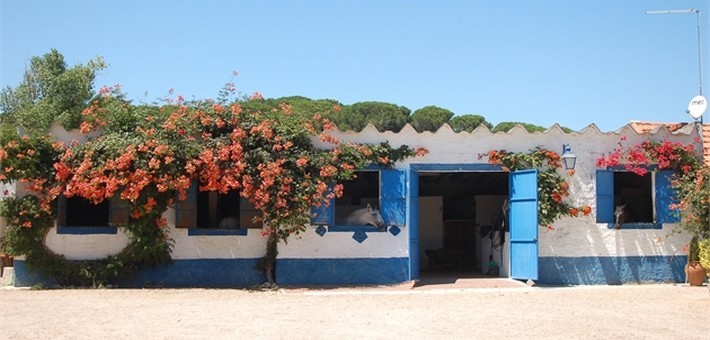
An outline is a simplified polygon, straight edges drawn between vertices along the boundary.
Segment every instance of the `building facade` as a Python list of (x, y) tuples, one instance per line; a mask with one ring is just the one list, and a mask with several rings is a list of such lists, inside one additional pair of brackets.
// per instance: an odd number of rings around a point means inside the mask
[[(344, 142), (373, 143), (388, 142), (395, 147), (404, 144), (428, 149), (428, 155), (397, 163), (394, 169), (367, 168), (358, 173), (358, 179), (345, 185), (345, 194), (326, 209), (314, 209), (311, 226), (302, 234), (280, 244), (275, 269), (275, 280), (278, 285), (361, 285), (394, 284), (417, 280), (431, 271), (476, 272), (552, 285), (619, 284), (634, 282), (683, 282), (686, 257), (683, 249), (690, 237), (673, 231), (679, 218), (667, 208), (671, 202), (670, 173), (654, 171), (640, 179), (622, 169), (599, 169), (596, 160), (614, 150), (624, 136), (626, 143), (639, 143), (648, 139), (690, 143), (702, 136), (702, 130), (692, 123), (671, 129), (664, 125), (641, 131), (631, 123), (614, 132), (602, 132), (593, 124), (578, 132), (566, 133), (557, 124), (542, 133), (529, 133), (520, 125), (505, 133), (493, 133), (483, 125), (472, 132), (456, 133), (446, 124), (436, 132), (417, 133), (409, 124), (400, 132), (380, 132), (370, 125), (360, 132), (334, 132), (335, 137)], [(122, 286), (217, 287), (245, 287), (264, 283), (265, 275), (253, 268), (264, 254), (266, 239), (253, 219), (257, 213), (240, 197), (217, 196), (191, 190), (187, 200), (176, 204), (164, 213), (174, 245), (171, 265), (146, 269), (118, 284)], [(590, 205), (593, 212), (587, 216), (561, 218), (550, 229), (537, 226), (536, 206), (537, 186), (534, 172), (510, 173), (478, 156), (493, 150), (525, 152), (539, 146), (562, 154), (563, 145), (569, 145), (576, 156), (575, 173), (568, 178), (570, 195), (567, 199), (575, 206)], [(101, 213), (91, 214), (93, 207), (85, 207), (69, 200), (59, 200), (57, 225), (46, 237), (47, 248), (70, 259), (97, 259), (120, 252), (129, 241), (119, 224), (129, 213), (117, 202), (107, 202)], [(48, 279), (28, 270), (21, 258), (15, 258), (15, 286), (30, 286)], [(619, 229), (615, 229), (615, 209), (623, 204), (632, 212)], [(384, 224), (378, 226), (369, 219), (370, 209), (379, 211)], [(55, 135), (64, 140), (78, 139), (79, 135), (54, 130)], [(227, 214), (234, 220), (232, 227), (219, 227)], [(490, 273), (489, 263), (495, 263), (498, 269)], [(361, 213), (359, 219), (350, 218)]]

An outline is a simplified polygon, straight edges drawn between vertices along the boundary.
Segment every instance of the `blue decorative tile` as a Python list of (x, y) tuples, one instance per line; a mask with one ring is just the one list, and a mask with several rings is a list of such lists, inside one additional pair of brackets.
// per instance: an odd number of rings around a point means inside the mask
[(320, 236), (322, 237), (327, 231), (327, 229), (323, 226), (321, 225), (316, 228), (316, 233)]
[(354, 233), (353, 238), (354, 239), (359, 243), (362, 243), (368, 237), (366, 233), (362, 231), (358, 231)]
[(401, 230), (398, 226), (394, 225), (389, 228), (389, 231), (392, 235), (397, 236), (401, 231)]

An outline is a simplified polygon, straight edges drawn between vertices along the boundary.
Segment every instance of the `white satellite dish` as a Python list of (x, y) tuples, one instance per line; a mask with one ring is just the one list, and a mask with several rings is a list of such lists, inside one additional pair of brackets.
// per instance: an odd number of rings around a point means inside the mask
[(692, 98), (688, 106), (687, 113), (696, 120), (700, 118), (707, 109), (707, 99), (700, 95), (699, 95)]

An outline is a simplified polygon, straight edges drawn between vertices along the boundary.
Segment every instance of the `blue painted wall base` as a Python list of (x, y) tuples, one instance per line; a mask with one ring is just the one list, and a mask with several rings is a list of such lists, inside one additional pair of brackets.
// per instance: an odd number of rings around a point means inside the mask
[[(365, 285), (394, 284), (408, 281), (409, 274), (408, 270), (409, 262), (407, 258), (382, 258), (376, 259), (369, 258), (365, 259), (278, 259), (276, 264), (275, 279), (278, 285), (287, 286), (310, 285)], [(267, 282), (264, 274), (253, 269), (259, 259), (196, 259), (194, 260), (175, 260), (169, 265), (144, 269), (120, 281), (113, 283), (119, 287), (200, 287), (223, 288), (250, 287)], [(55, 286), (56, 282), (40, 274), (29, 271), (24, 262), (16, 259), (14, 267), (15, 286), (26, 287), (41, 284), (47, 287)]]
[[(193, 260), (173, 260), (172, 264), (143, 269), (124, 279), (113, 283), (119, 287), (195, 287), (218, 288), (232, 288), (253, 286), (267, 282), (264, 274), (254, 269), (258, 259), (195, 259)], [(17, 259), (14, 263), (14, 285), (18, 287), (29, 287), (39, 284), (49, 287), (57, 285), (55, 281), (41, 274), (30, 271), (24, 262)]]
[(172, 264), (142, 270), (117, 284), (122, 287), (192, 287), (215, 288), (238, 288), (254, 286), (266, 282), (266, 278), (264, 274), (256, 270), (255, 266), (259, 259), (190, 259), (186, 260), (173, 260)]
[(41, 285), (47, 287), (51, 287), (57, 284), (55, 281), (40, 273), (30, 271), (24, 261), (16, 259), (14, 259), (13, 268), (13, 285), (16, 287), (31, 287), (37, 285)]
[(680, 283), (685, 282), (685, 274), (684, 269), (688, 256), (636, 256), (632, 257), (539, 257), (539, 279), (537, 283), (543, 285), (616, 285), (628, 283), (654, 283), (671, 282)]
[[(556, 286), (575, 285), (615, 285), (629, 283), (638, 283), (685, 282), (685, 272), (686, 256), (645, 256), (643, 257), (539, 257), (539, 284)], [(409, 258), (360, 258), (358, 259), (277, 259), (275, 278), (278, 285), (286, 286), (370, 285), (395, 284), (409, 281)], [(115, 284), (119, 287), (190, 287), (235, 288), (254, 286), (266, 282), (266, 276), (253, 268), (259, 259), (196, 259), (194, 260), (174, 260), (170, 265), (144, 269)], [(39, 284), (49, 287), (55, 286), (55, 282), (43, 275), (29, 271), (24, 261), (15, 259), (13, 273), (15, 287), (28, 287)]]
[(312, 285), (374, 285), (402, 283), (409, 281), (409, 258), (356, 258), (354, 259), (279, 259), (276, 266), (275, 279), (279, 285), (289, 286)]

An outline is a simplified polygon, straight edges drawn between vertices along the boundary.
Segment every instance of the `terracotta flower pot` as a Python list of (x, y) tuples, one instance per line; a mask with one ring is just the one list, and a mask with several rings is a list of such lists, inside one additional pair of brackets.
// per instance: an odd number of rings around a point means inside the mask
[(688, 282), (691, 286), (702, 286), (705, 279), (706, 273), (706, 269), (702, 267), (699, 261), (690, 261), (686, 266), (686, 274)]

